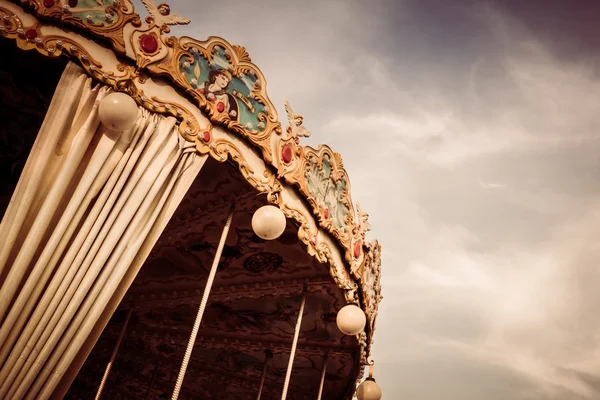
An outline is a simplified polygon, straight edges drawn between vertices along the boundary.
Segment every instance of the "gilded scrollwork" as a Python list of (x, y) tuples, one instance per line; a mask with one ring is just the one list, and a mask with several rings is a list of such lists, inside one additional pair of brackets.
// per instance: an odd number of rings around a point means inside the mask
[[(90, 56), (88, 52), (71, 38), (54, 35), (48, 36), (41, 35), (39, 24), (34, 24), (29, 26), (25, 26), (19, 17), (9, 9), (0, 7), (0, 15), (2, 18), (0, 22), (0, 34), (10, 39), (15, 39), (20, 49), (27, 50), (35, 50), (44, 55), (50, 57), (56, 57), (64, 54), (75, 59), (85, 68), (94, 75), (102, 77), (101, 64)], [(106, 74), (106, 80), (111, 78)]]
[(258, 68), (252, 64), (246, 50), (240, 46), (232, 46), (219, 37), (212, 37), (203, 42), (188, 37), (172, 38), (164, 42), (170, 47), (169, 56), (158, 62), (148, 65), (148, 70), (158, 75), (167, 75), (198, 103), (199, 107), (207, 113), (211, 120), (241, 135), (258, 148), (267, 162), (272, 162), (271, 138), (273, 134), (277, 135), (281, 133), (281, 127), (274, 107), (266, 95), (264, 77)]
[(368, 330), (367, 351), (369, 351), (375, 329), (376, 318), (378, 313), (378, 306), (382, 299), (381, 290), (381, 246), (376, 239), (365, 245), (366, 251), (365, 260), (359, 282), (361, 287), (362, 299), (366, 313)]
[(56, 34), (46, 35), (40, 30), (43, 25), (38, 22), (29, 26), (25, 26), (19, 17), (10, 10), (0, 7), (0, 35), (16, 40), (18, 47), (24, 50), (35, 50), (44, 56), (55, 57), (65, 55), (78, 62), (89, 75), (105, 85), (112, 87), (115, 91), (126, 92), (140, 105), (151, 111), (172, 116), (181, 121), (179, 125), (182, 136), (189, 141), (195, 141), (202, 140), (201, 137), (210, 136), (212, 131), (212, 125), (201, 126), (188, 109), (178, 104), (161, 100), (156, 97), (147, 97), (140, 87), (147, 78), (134, 66), (122, 63), (117, 65), (116, 72), (103, 67), (100, 62), (94, 59), (86, 49), (85, 45), (67, 34), (62, 35)]
[(286, 130), (288, 137), (292, 137), (295, 143), (298, 144), (300, 143), (300, 137), (310, 137), (311, 133), (303, 125), (303, 119), (302, 115), (294, 113), (294, 112), (287, 100), (284, 104), (288, 119), (288, 126)]
[(358, 221), (357, 225), (357, 229), (358, 229), (364, 233), (371, 231), (371, 225), (369, 221), (369, 214), (362, 212), (362, 210), (359, 204), (360, 203), (356, 203), (356, 209)]
[(249, 142), (259, 148), (267, 162), (272, 162), (271, 136), (281, 134), (281, 128), (275, 108), (266, 94), (265, 81), (261, 71), (253, 64), (245, 48), (231, 45), (221, 38), (213, 37), (201, 42), (188, 37), (176, 38), (163, 35), (169, 32), (168, 25), (189, 23), (189, 19), (172, 13), (166, 4), (157, 5), (151, 0), (142, 1), (150, 14), (144, 24), (129, 0), (22, 0), (21, 4), (34, 10), (35, 14), (42, 18), (49, 18), (85, 31), (110, 42), (116, 52), (134, 60), (138, 68), (145, 68), (154, 73), (165, 76), (191, 96), (208, 115), (213, 123), (222, 125), (245, 137)]
[(183, 17), (177, 14), (171, 14), (170, 6), (164, 3), (158, 5), (157, 6), (153, 0), (141, 0), (142, 3), (147, 10), (150, 16), (146, 18), (146, 22), (151, 26), (158, 26), (162, 32), (168, 33), (170, 32), (169, 25), (186, 25), (191, 22), (189, 18)]
[(56, 20), (63, 24), (69, 25), (86, 31), (104, 40), (109, 41), (115, 50), (120, 53), (125, 53), (125, 38), (123, 32), (124, 26), (130, 24), (140, 27), (141, 23), (139, 15), (135, 13), (133, 5), (130, 0), (79, 0), (20, 0), (21, 5), (33, 9), (38, 17)]
[(350, 196), (350, 181), (342, 163), (341, 156), (326, 145), (322, 145), (315, 149), (308, 146), (303, 146), (298, 143), (297, 137), (290, 132), (287, 138), (281, 140), (278, 145), (278, 152), (280, 159), (278, 175), (291, 184), (295, 184), (311, 205), (320, 225), (326, 229), (338, 240), (345, 250), (345, 258), (348, 263), (354, 276), (364, 261), (363, 245), (365, 234), (363, 227), (366, 214), (357, 215)]

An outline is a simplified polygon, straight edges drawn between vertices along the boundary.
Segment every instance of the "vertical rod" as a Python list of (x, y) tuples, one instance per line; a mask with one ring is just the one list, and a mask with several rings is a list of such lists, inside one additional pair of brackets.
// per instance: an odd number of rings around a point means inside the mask
[(265, 353), (265, 357), (263, 369), (261, 377), (261, 379), (257, 396), (256, 400), (260, 400), (262, 395), (263, 388), (266, 376), (268, 364), (268, 360), (274, 356), (270, 350), (266, 350)]
[(281, 400), (286, 400), (289, 385), (291, 376), (296, 349), (299, 336), (300, 330), (304, 309), (306, 298), (306, 293), (304, 290), (302, 297), (296, 325), (295, 330), (294, 337), (287, 369)]
[(217, 270), (228, 233), (232, 222), (234, 211), (234, 206), (232, 203), (226, 223), (223, 230), (206, 284), (203, 295), (193, 327), (179, 373), (171, 400), (177, 400), (179, 395), (185, 374), (201, 322), (211, 289)]
[(110, 358), (101, 381), (96, 395), (94, 400), (99, 400), (105, 385), (112, 366), (116, 357), (121, 343), (127, 328), (133, 309), (133, 307), (131, 307), (128, 312), (128, 313), (124, 322), (119, 336), (116, 344)]
[(323, 363), (321, 378), (318, 395), (317, 400), (321, 400), (322, 396), (322, 393), (324, 385), (326, 373), (326, 369), (329, 356), (329, 351), (328, 351), (325, 356)]

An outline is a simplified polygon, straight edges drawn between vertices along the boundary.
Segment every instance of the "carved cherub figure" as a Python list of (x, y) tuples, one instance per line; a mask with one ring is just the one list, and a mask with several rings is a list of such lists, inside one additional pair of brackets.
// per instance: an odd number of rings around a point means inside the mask
[[(165, 29), (168, 33), (168, 25), (185, 25), (190, 23), (190, 19), (181, 16), (177, 14), (171, 14), (169, 5), (163, 3), (156, 6), (154, 0), (141, 0), (143, 4), (147, 10), (155, 24), (160, 27), (165, 27)], [(151, 23), (147, 17), (147, 22)]]
[(285, 101), (285, 108), (288, 118), (288, 126), (286, 129), (289, 135), (295, 139), (296, 143), (299, 143), (299, 137), (310, 137), (311, 133), (303, 126), (303, 116), (294, 113), (289, 103), (290, 102)]
[(367, 232), (371, 231), (371, 225), (368, 219), (369, 219), (369, 215), (367, 213), (363, 213), (361, 209), (360, 205), (357, 201), (356, 208), (357, 213), (359, 220), (359, 225), (362, 226), (362, 231), (366, 233)]

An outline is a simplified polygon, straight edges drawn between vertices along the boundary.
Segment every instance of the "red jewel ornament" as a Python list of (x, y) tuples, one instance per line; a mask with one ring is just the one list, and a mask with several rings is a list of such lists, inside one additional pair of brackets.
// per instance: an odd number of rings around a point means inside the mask
[(355, 243), (354, 248), (354, 258), (359, 258), (361, 254), (361, 249), (362, 245), (361, 241), (359, 241)]
[(155, 36), (153, 35), (148, 34), (144, 34), (142, 35), (141, 35), (139, 40), (140, 46), (143, 51), (148, 54), (152, 54), (156, 52), (158, 49), (158, 42)]
[(68, 5), (69, 3), (69, 7), (73, 8), (77, 7), (78, 3), (78, 0), (69, 0)]
[(32, 40), (36, 38), (37, 36), (37, 32), (34, 28), (27, 30), (25, 33), (26, 38), (30, 40)]
[(217, 111), (220, 113), (224, 111), (225, 110), (225, 106), (223, 102), (219, 102), (217, 105)]
[(329, 217), (329, 210), (330, 209), (326, 208), (325, 207), (323, 215), (325, 219), (328, 219)]
[(44, 7), (49, 8), (53, 7), (55, 3), (55, 1), (53, 0), (44, 0), (43, 5), (44, 3)]
[(292, 158), (292, 150), (291, 146), (286, 144), (282, 149), (282, 161), (285, 163), (287, 163), (291, 162)]
[(209, 142), (211, 138), (210, 132), (209, 131), (205, 131), (203, 134), (202, 138), (204, 142)]

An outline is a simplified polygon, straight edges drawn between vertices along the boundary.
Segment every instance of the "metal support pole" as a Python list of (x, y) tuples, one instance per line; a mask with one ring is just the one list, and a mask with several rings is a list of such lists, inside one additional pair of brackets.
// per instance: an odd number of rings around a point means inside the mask
[(268, 359), (273, 358), (273, 354), (270, 350), (266, 350), (265, 353), (265, 357), (263, 369), (261, 377), (261, 379), (257, 396), (256, 400), (260, 400), (262, 395), (263, 388), (266, 376), (268, 364)]
[(96, 395), (94, 400), (99, 400), (105, 385), (112, 366), (116, 357), (121, 343), (126, 331), (133, 309), (133, 307), (131, 307), (128, 312), (116, 344), (108, 363), (101, 381)]
[(306, 291), (304, 291), (302, 297), (296, 325), (295, 330), (294, 337), (289, 360), (281, 400), (286, 400), (289, 385), (291, 376), (296, 349), (300, 331), (306, 298)]
[(318, 395), (317, 400), (321, 400), (322, 394), (323, 389), (325, 380), (327, 364), (329, 356), (329, 351), (328, 351), (325, 356), (323, 363), (321, 378)]
[(211, 289), (217, 270), (228, 233), (232, 222), (234, 211), (234, 206), (232, 203), (227, 220), (220, 239), (210, 272), (206, 284), (203, 295), (193, 327), (179, 373), (171, 400), (177, 400), (179, 395), (185, 374), (191, 355), (201, 322)]

